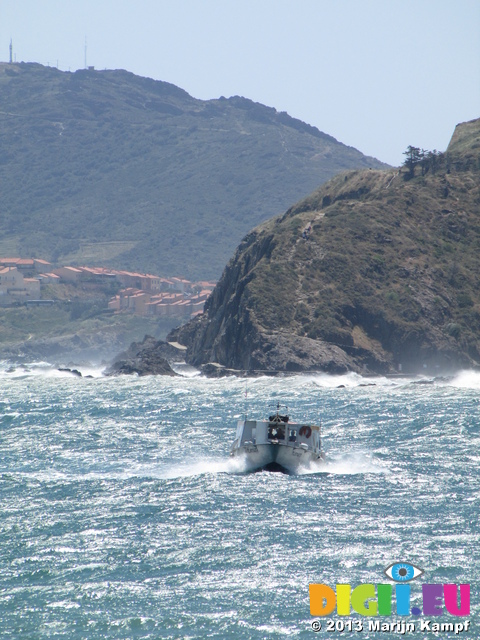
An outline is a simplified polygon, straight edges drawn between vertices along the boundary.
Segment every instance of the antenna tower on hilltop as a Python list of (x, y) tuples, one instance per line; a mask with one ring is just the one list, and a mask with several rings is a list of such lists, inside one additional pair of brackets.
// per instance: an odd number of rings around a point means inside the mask
[(9, 63), (12, 64), (13, 62), (13, 48), (12, 39), (10, 40), (9, 51)]

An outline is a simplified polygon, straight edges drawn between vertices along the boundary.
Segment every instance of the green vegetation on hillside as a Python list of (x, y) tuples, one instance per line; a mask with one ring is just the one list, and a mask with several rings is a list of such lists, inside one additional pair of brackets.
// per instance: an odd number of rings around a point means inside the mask
[(0, 69), (0, 180), (3, 188), (0, 209), (0, 255), (42, 256), (52, 262), (92, 264), (170, 275), (182, 275), (194, 280), (217, 278), (241, 238), (254, 226), (280, 212), (332, 176), (345, 169), (384, 166), (378, 161), (283, 113), (240, 97), (205, 101), (197, 100), (173, 85), (139, 77), (125, 71), (80, 70), (72, 74), (34, 64), (1, 64)]

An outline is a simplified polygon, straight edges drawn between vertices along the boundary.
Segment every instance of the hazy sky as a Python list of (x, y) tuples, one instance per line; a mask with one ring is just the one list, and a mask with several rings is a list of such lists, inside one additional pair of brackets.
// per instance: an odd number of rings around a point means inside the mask
[(137, 74), (171, 82), (197, 98), (206, 99), (239, 95), (285, 111), (367, 154), (397, 166), (403, 162), (403, 152), (409, 144), (427, 149), (445, 150), (456, 123), (480, 117), (480, 0), (0, 0), (0, 60), (8, 61), (11, 38), (16, 61), (37, 62), (73, 71), (85, 65), (85, 38), (87, 42), (87, 64), (100, 69), (124, 68)]

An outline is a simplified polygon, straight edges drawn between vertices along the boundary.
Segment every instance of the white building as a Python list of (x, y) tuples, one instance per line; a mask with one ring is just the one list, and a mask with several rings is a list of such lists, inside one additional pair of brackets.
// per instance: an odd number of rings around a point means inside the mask
[(0, 296), (9, 296), (17, 298), (26, 297), (40, 297), (40, 281), (36, 278), (25, 278), (23, 274), (15, 267), (8, 267), (0, 268)]

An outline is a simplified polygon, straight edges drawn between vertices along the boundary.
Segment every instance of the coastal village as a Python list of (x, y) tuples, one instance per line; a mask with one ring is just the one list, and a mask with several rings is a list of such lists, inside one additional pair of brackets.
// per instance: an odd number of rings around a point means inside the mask
[(46, 260), (33, 258), (0, 258), (0, 306), (6, 307), (22, 303), (28, 306), (53, 305), (61, 296), (55, 296), (56, 286), (69, 285), (79, 293), (79, 297), (95, 297), (95, 293), (115, 292), (108, 301), (108, 309), (113, 313), (130, 313), (144, 316), (149, 315), (186, 320), (203, 312), (204, 304), (215, 286), (215, 282), (191, 282), (183, 278), (177, 277), (166, 278), (155, 275), (138, 273), (101, 267), (73, 266), (54, 266)]

